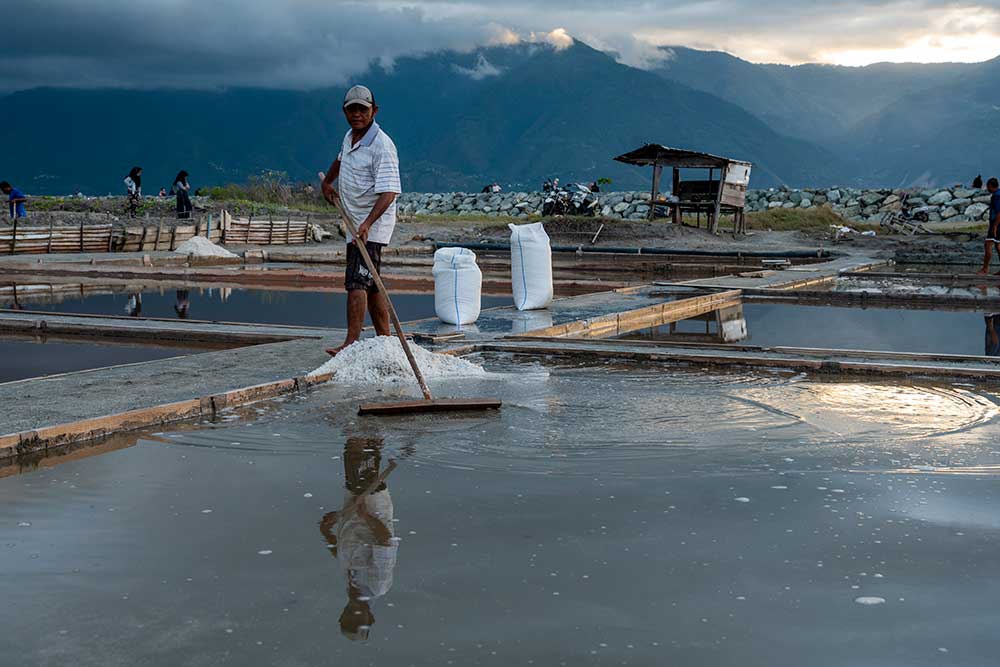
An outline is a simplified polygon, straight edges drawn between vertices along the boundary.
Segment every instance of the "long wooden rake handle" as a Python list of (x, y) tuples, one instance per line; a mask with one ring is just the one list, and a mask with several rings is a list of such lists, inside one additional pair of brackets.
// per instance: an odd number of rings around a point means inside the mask
[(353, 238), (355, 245), (359, 251), (378, 289), (384, 296), (388, 307), (389, 315), (404, 352), (416, 378), (425, 399), (429, 401), (434, 400), (413, 355), (390, 297), (378, 273), (364, 244), (358, 236), (357, 229), (342, 203), (337, 207), (347, 227)]

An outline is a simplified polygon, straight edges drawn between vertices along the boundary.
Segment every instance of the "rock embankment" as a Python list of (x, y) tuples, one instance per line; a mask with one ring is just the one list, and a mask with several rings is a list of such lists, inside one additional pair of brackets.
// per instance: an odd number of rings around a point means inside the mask
[(918, 190), (866, 189), (838, 188), (790, 190), (786, 189), (752, 190), (748, 192), (746, 209), (750, 212), (781, 208), (797, 208), (806, 209), (821, 206), (828, 206), (836, 213), (853, 222), (878, 223), (887, 211), (899, 211), (903, 203), (903, 198), (908, 196), (905, 204), (911, 212), (926, 212), (929, 222), (968, 223), (973, 224), (986, 221), (990, 198), (986, 190), (957, 186), (950, 188), (935, 188)]
[[(904, 197), (908, 195), (907, 205), (911, 211), (925, 211), (930, 222), (971, 223), (985, 222), (990, 198), (988, 191), (957, 187), (916, 190), (870, 189), (845, 188), (750, 190), (747, 195), (747, 212), (755, 212), (776, 209), (807, 209), (826, 206), (849, 221), (861, 223), (878, 223), (886, 211), (899, 211)], [(540, 214), (545, 196), (541, 193), (520, 192), (486, 193), (404, 193), (399, 200), (400, 212), (406, 215), (475, 215), (522, 218)], [(650, 192), (609, 192), (599, 194), (599, 214), (605, 217), (628, 220), (642, 220), (649, 214)]]

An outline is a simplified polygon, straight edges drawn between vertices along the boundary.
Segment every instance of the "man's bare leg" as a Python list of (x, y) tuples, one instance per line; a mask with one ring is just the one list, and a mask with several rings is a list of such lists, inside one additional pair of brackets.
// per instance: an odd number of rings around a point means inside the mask
[(348, 290), (347, 310), (348, 326), (347, 331), (347, 335), (343, 344), (335, 348), (329, 348), (325, 351), (332, 356), (334, 356), (345, 348), (359, 340), (363, 326), (366, 308), (367, 299), (365, 290), (359, 289)]
[(995, 244), (991, 241), (986, 241), (984, 245), (984, 254), (983, 267), (977, 272), (980, 274), (986, 274), (989, 272), (989, 268), (992, 256), (992, 251)]
[(377, 335), (382, 336), (387, 336), (392, 335), (390, 329), (390, 320), (386, 298), (380, 290), (368, 292), (367, 299), (368, 312)]

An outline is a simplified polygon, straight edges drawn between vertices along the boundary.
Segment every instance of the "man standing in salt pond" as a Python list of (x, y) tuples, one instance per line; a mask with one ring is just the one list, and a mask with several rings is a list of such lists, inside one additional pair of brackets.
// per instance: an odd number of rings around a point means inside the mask
[[(393, 142), (375, 121), (378, 109), (371, 91), (366, 86), (356, 85), (346, 92), (343, 110), (350, 129), (344, 137), (340, 153), (322, 180), (323, 197), (332, 205), (341, 206), (357, 227), (359, 241), (364, 243), (376, 271), (381, 272), (382, 249), (390, 242), (396, 221), (396, 198), (401, 191), (397, 151)], [(342, 346), (326, 350), (332, 356), (360, 339), (366, 309), (370, 316), (377, 335), (390, 335), (389, 316), (385, 295), (380, 293), (352, 237), (348, 232), (345, 279), (345, 288), (348, 294), (347, 307), (348, 331)]]

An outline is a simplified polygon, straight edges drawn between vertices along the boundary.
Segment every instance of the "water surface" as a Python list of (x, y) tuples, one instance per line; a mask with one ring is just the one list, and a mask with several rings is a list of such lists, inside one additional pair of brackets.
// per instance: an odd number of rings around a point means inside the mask
[(0, 342), (0, 382), (5, 382), (48, 375), (175, 357), (196, 353), (198, 349), (189, 348), (134, 345), (115, 343), (49, 341), (2, 338)]
[[(1000, 514), (997, 397), (967, 386), (819, 382), (785, 374), (698, 375), (665, 368), (542, 366), (489, 359), (494, 377), (434, 385), (439, 396), (500, 395), (506, 402), (500, 414), (373, 419), (354, 416), (357, 402), (398, 393), (333, 384), (301, 397), (226, 414), (219, 423), (143, 435), (133, 446), (0, 479), (1, 622), (0, 660), (3, 664), (148, 665), (282, 664), (393, 665), (885, 665), (991, 665), (997, 650)], [(398, 463), (379, 491), (378, 566), (361, 551), (345, 565), (339, 549), (359, 544), (340, 534), (336, 552), (331, 544), (344, 503), (388, 468), (391, 459)]]
[[(165, 318), (180, 318), (220, 321), (317, 326), (335, 328), (346, 328), (346, 294), (342, 292), (319, 292), (194, 287), (181, 290), (147, 290), (134, 294), (125, 293), (66, 295), (57, 303), (43, 294), (22, 292), (17, 299), (21, 308), (37, 311)], [(434, 294), (393, 294), (393, 303), (402, 321), (435, 317)], [(482, 296), (482, 308), (511, 304), (511, 297)]]

